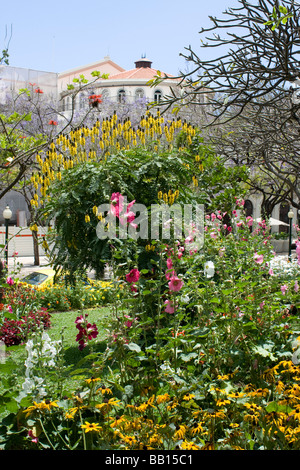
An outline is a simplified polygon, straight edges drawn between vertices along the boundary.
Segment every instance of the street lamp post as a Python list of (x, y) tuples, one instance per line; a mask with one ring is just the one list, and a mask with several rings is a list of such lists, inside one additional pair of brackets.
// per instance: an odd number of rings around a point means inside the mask
[(291, 260), (291, 255), (292, 237), (292, 223), (294, 215), (294, 214), (291, 208), (288, 213), (289, 223), (289, 253), (288, 258), (290, 262)]
[(3, 217), (5, 221), (6, 234), (5, 235), (5, 257), (6, 271), (8, 268), (8, 228), (9, 220), (10, 220), (12, 216), (12, 212), (9, 207), (8, 205), (7, 205), (3, 212)]

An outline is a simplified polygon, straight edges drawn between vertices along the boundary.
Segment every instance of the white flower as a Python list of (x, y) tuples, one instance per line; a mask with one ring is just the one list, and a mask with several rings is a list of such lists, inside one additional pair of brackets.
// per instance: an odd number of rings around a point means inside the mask
[(215, 271), (215, 267), (213, 262), (211, 261), (207, 261), (204, 266), (204, 273), (207, 278), (210, 278), (214, 276)]
[(189, 303), (190, 299), (188, 295), (185, 295), (181, 297), (182, 302), (186, 304)]

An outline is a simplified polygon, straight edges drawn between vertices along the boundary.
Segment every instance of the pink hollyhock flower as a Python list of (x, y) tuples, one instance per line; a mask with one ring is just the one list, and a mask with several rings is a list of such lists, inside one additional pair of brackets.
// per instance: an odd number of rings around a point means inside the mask
[(258, 255), (260, 254), (255, 253), (253, 259), (254, 257), (254, 261), (258, 264), (262, 264), (263, 262), (263, 255)]
[(239, 207), (243, 207), (245, 203), (246, 202), (242, 199), (237, 199), (236, 197), (236, 205)]
[[(172, 276), (176, 275), (175, 271), (173, 270), (169, 272), (165, 272), (167, 273), (165, 275), (167, 280), (170, 280)], [(172, 259), (169, 257), (167, 260), (167, 269), (170, 270), (172, 269), (173, 265)]]
[(217, 234), (215, 232), (211, 232), (213, 233), (210, 233), (211, 238), (216, 239), (217, 239)]
[(298, 239), (296, 242), (296, 248), (297, 262), (299, 266), (300, 264), (300, 242)]
[(297, 293), (299, 289), (298, 281), (296, 279), (294, 286), (294, 291)]
[(175, 310), (173, 301), (167, 300), (164, 302), (166, 306), (165, 311), (167, 313), (173, 314)]
[(216, 218), (217, 217), (215, 213), (212, 213), (211, 215), (211, 219), (213, 222)]
[(136, 200), (134, 200), (127, 204), (126, 208), (126, 212), (122, 219), (122, 217), (120, 217), (121, 224), (122, 223), (124, 223), (124, 218), (127, 222), (127, 223), (131, 224), (135, 218), (135, 213), (132, 211), (130, 211), (131, 207), (134, 205), (135, 201)]
[(133, 268), (126, 276), (126, 278), (127, 282), (132, 283), (134, 283), (138, 281), (140, 277), (140, 273), (138, 269), (137, 268)]
[(184, 284), (183, 280), (180, 279), (176, 276), (178, 275), (173, 275), (170, 279), (170, 280), (168, 284), (171, 291), (178, 291), (182, 288)]
[(178, 253), (177, 256), (179, 260), (183, 255), (183, 251), (184, 253), (185, 249), (184, 247), (180, 247), (178, 250)]
[(193, 237), (190, 235), (185, 239), (185, 243), (188, 244), (193, 242)]
[(96, 338), (98, 334), (97, 326), (94, 324), (88, 323), (86, 327), (86, 331), (87, 337), (90, 341), (92, 338)]
[(130, 319), (129, 315), (125, 315), (125, 319), (126, 317), (127, 319), (124, 324), (127, 328), (130, 328), (131, 327), (133, 323), (132, 319)]
[(6, 283), (10, 285), (13, 285), (14, 284), (14, 280), (10, 277), (9, 277), (6, 279)]
[(286, 285), (282, 285), (281, 287), (281, 291), (284, 296), (286, 292), (286, 291), (288, 288), (288, 286)]
[(7, 308), (10, 313), (13, 313), (13, 310), (10, 304), (9, 306), (8, 304)]
[(269, 270), (269, 275), (273, 276), (274, 274), (273, 270), (271, 267)]
[(123, 209), (124, 196), (118, 192), (111, 194), (111, 204), (110, 208), (111, 212), (114, 216), (119, 217)]
[(250, 216), (249, 216), (246, 218), (248, 227), (251, 227), (253, 224), (253, 218)]
[(169, 280), (173, 277), (177, 275), (176, 274), (174, 270), (173, 270), (169, 272), (165, 272), (167, 273), (165, 275), (167, 280)]
[(83, 316), (82, 315), (78, 317), (77, 317), (75, 321), (76, 326), (79, 330), (81, 326), (79, 326), (83, 323), (85, 323), (85, 320)]

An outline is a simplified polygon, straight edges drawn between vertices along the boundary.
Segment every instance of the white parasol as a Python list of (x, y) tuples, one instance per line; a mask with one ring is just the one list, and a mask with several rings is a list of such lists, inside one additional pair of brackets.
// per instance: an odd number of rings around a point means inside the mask
[[(270, 217), (270, 218), (266, 220), (266, 224), (270, 226), (275, 226), (280, 225), (289, 226), (289, 224), (277, 219)], [(262, 220), (262, 218), (256, 218), (255, 221), (257, 222), (261, 222)]]

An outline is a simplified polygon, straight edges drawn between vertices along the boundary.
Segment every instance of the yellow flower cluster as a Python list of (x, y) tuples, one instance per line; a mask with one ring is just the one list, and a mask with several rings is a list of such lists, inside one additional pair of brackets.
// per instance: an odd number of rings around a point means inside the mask
[[(168, 448), (174, 448), (198, 450), (213, 450), (223, 448), (238, 450), (244, 450), (243, 446), (247, 445), (247, 434), (256, 435), (257, 431), (276, 445), (278, 440), (280, 447), (292, 449), (299, 448), (300, 427), (300, 369), (287, 359), (265, 372), (266, 388), (257, 388), (250, 384), (237, 391), (232, 387), (211, 386), (210, 393), (212, 400), (209, 407), (201, 408), (194, 393), (190, 392), (178, 393), (174, 396), (172, 391), (156, 395), (151, 387), (146, 387), (140, 397), (136, 396), (133, 403), (124, 403), (114, 397), (111, 388), (101, 384), (100, 377), (87, 378), (86, 383), (94, 397), (93, 404), (84, 403), (85, 398), (74, 397), (71, 408), (58, 409), (57, 403), (49, 401), (35, 402), (24, 411), (26, 418), (42, 420), (45, 413), (57, 411), (68, 420), (80, 420), (83, 433), (88, 433), (103, 441), (109, 439), (116, 449), (139, 450), (164, 449), (164, 443), (168, 442)], [(224, 374), (217, 379), (222, 383), (231, 379)], [(97, 412), (91, 414), (93, 406)], [(97, 422), (92, 420), (97, 416)]]
[(52, 182), (62, 180), (62, 172), (68, 170), (81, 163), (91, 161), (100, 161), (104, 163), (112, 152), (129, 149), (133, 147), (151, 145), (155, 142), (155, 150), (165, 142), (171, 147), (177, 130), (184, 132), (186, 136), (186, 141), (190, 144), (197, 131), (194, 126), (180, 119), (165, 122), (159, 111), (155, 117), (149, 111), (142, 117), (136, 130), (128, 117), (123, 121), (119, 120), (115, 112), (110, 118), (104, 118), (101, 123), (98, 119), (91, 128), (84, 126), (70, 131), (68, 135), (59, 135), (50, 145), (45, 153), (40, 152), (35, 158), (40, 169), (32, 175), (30, 179), (36, 192), (31, 201), (31, 205), (36, 208), (49, 198), (49, 188)]
[(162, 191), (159, 191), (158, 194), (158, 200), (164, 200), (162, 201), (166, 204), (172, 205), (179, 196), (179, 191), (177, 190), (173, 192), (171, 189), (167, 192), (169, 193), (162, 193)]

